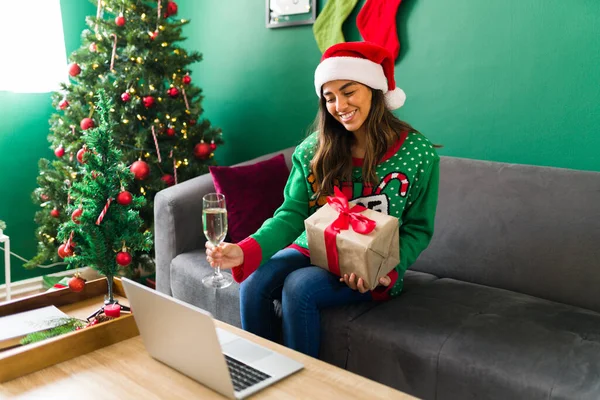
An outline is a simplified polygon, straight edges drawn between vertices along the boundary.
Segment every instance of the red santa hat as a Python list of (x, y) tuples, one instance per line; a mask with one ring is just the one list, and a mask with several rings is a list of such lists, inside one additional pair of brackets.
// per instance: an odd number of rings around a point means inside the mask
[(320, 62), (315, 71), (315, 87), (317, 95), (321, 98), (322, 92), (322, 85), (333, 80), (352, 80), (376, 89), (382, 90), (384, 94), (387, 108), (393, 110), (402, 107), (406, 99), (406, 95), (402, 89), (396, 87), (394, 76), (394, 63), (392, 54), (386, 49), (373, 43), (365, 42), (344, 42), (332, 46), (325, 51)]

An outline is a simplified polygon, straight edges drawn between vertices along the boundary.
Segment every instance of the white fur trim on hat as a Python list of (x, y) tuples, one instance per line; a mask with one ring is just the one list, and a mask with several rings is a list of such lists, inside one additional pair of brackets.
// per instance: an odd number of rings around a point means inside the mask
[(358, 82), (368, 86), (372, 88), (381, 90), (386, 94), (388, 91), (388, 82), (385, 76), (382, 66), (367, 59), (352, 57), (331, 57), (324, 60), (317, 66), (315, 73), (315, 89), (318, 96), (321, 97), (322, 87), (324, 83), (334, 80), (350, 80)]
[(386, 105), (388, 109), (393, 110), (400, 108), (404, 105), (406, 99), (406, 95), (404, 91), (397, 87), (394, 90), (390, 91), (385, 94), (385, 99)]

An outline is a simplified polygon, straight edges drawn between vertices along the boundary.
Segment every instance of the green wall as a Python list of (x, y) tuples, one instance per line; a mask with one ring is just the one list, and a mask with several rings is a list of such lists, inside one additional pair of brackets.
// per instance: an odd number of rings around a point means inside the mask
[[(397, 83), (407, 92), (407, 104), (396, 113), (399, 117), (409, 122), (435, 142), (445, 145), (440, 154), (472, 158), (600, 171), (600, 157), (596, 157), (600, 144), (598, 129), (600, 122), (600, 2), (596, 0), (563, 1), (479, 0), (404, 0), (399, 9), (397, 24), (402, 47), (396, 66)], [(180, 1), (180, 14), (193, 20), (186, 32), (189, 38), (188, 46), (203, 52), (204, 60), (195, 67), (193, 77), (204, 90), (206, 116), (223, 129), (227, 145), (217, 152), (217, 160), (228, 163), (236, 162), (298, 143), (316, 114), (317, 103), (313, 88), (313, 73), (320, 56), (310, 26), (273, 29), (265, 29), (264, 1), (231, 0), (225, 1)], [(344, 25), (346, 40), (361, 40), (355, 24), (357, 14), (365, 0), (361, 0)]]
[[(397, 112), (398, 116), (412, 124), (435, 142), (445, 145), (439, 152), (444, 155), (600, 171), (599, 149), (600, 103), (600, 3), (596, 0), (563, 1), (473, 0), (403, 0), (397, 18), (398, 30), (402, 46), (396, 67), (397, 82), (408, 94), (407, 104)], [(189, 38), (184, 47), (202, 52), (205, 59), (194, 67), (192, 78), (204, 91), (205, 117), (223, 129), (226, 145), (217, 150), (217, 162), (230, 164), (296, 144), (303, 138), (316, 113), (317, 100), (313, 87), (313, 73), (320, 57), (310, 26), (274, 29), (265, 29), (264, 1), (233, 0), (215, 1), (179, 0), (179, 17), (193, 19), (184, 32)], [(14, 94), (0, 91), (0, 218), (7, 222), (13, 251), (28, 258), (36, 254), (33, 217), (35, 209), (30, 200), (38, 171), (37, 160), (41, 157), (53, 157), (46, 140), (49, 117), (52, 111), (48, 94)], [(80, 31), (85, 28), (84, 16), (96, 14), (94, 5), (82, 0), (61, 0), (67, 49), (69, 53), (80, 46)], [(362, 0), (343, 26), (346, 40), (361, 40), (354, 23)], [(24, 271), (19, 260), (12, 258), (13, 281), (49, 272), (45, 270)], [(319, 0), (320, 10), (326, 2)]]
[[(32, 220), (37, 209), (31, 201), (31, 193), (35, 189), (38, 172), (37, 162), (42, 157), (53, 159), (54, 155), (49, 148), (47, 137), (49, 130), (48, 120), (53, 112), (49, 93), (32, 94), (28, 93), (13, 93), (0, 91), (0, 218), (8, 224), (5, 233), (11, 237), (11, 251), (28, 259), (36, 255), (36, 241), (34, 235), (36, 226)], [(81, 32), (85, 27), (85, 15), (95, 15), (95, 7), (86, 1), (76, 0), (61, 0), (61, 8), (67, 53), (79, 48)], [(25, 270), (22, 266), (23, 262), (12, 256), (11, 261), (11, 282), (62, 270), (65, 267), (57, 267), (46, 269)], [(4, 252), (0, 256), (0, 284), (5, 283), (4, 266)], [(41, 68), (44, 62), (40, 62)]]

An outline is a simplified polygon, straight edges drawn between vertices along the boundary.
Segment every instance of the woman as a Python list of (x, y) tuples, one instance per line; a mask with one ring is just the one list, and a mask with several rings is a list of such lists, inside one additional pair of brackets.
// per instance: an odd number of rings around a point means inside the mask
[[(292, 158), (293, 165), (284, 193), (284, 202), (271, 218), (254, 234), (237, 244), (225, 243), (216, 248), (207, 242), (207, 259), (213, 267), (218, 262), (223, 269), (231, 269), (235, 280), (241, 282), (240, 293), (242, 328), (275, 342), (282, 336), (284, 345), (314, 357), (318, 356), (320, 342), (320, 309), (357, 302), (386, 299), (401, 294), (404, 272), (428, 245), (432, 236), (437, 199), (439, 171), (439, 158), (430, 142), (409, 125), (397, 119), (390, 110), (401, 107), (406, 99), (403, 91), (395, 87), (393, 59), (388, 51), (374, 44), (362, 42), (336, 44), (326, 51), (315, 73), (315, 88), (320, 100), (317, 130), (297, 147)], [(380, 279), (378, 287), (372, 291), (365, 289), (362, 278), (354, 275), (338, 277), (319, 267), (311, 266), (303, 221), (326, 202), (326, 197), (332, 194), (334, 185), (340, 187), (346, 197), (373, 209), (399, 218), (401, 263), (391, 272)], [(281, 320), (275, 315), (274, 300), (281, 300)]]

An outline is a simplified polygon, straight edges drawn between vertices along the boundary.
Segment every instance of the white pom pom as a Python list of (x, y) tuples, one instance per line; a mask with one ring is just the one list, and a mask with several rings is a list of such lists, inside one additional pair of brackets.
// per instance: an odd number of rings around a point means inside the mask
[(401, 88), (396, 87), (393, 91), (388, 91), (385, 95), (385, 99), (386, 105), (388, 109), (393, 110), (397, 109), (403, 106), (405, 102), (406, 98), (405, 92)]

